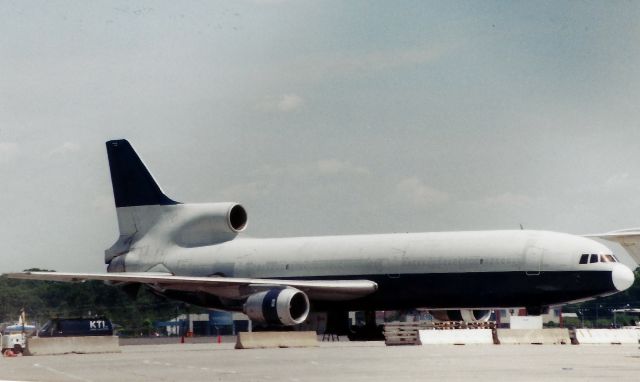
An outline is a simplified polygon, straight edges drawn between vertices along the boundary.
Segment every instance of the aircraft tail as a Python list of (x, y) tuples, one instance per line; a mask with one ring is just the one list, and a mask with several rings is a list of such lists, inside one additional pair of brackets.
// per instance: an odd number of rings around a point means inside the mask
[(156, 205), (173, 205), (178, 203), (165, 195), (133, 148), (127, 140), (113, 140), (106, 142), (106, 145), (116, 208), (137, 206)]
[(180, 204), (166, 196), (131, 145), (126, 139), (106, 141), (107, 151), (119, 229), (119, 238), (113, 246), (105, 251), (105, 262), (109, 263), (113, 258), (128, 251), (134, 241), (142, 237), (161, 219), (162, 213), (160, 206)]
[[(125, 140), (113, 140), (106, 143), (119, 229), (119, 238), (113, 246), (105, 251), (105, 261), (113, 272), (123, 268), (124, 254), (135, 249), (138, 258), (159, 256), (163, 251), (157, 251), (155, 247), (165, 245), (167, 240), (183, 247), (189, 247), (209, 245), (233, 239), (246, 228), (247, 216), (245, 209), (236, 202), (184, 204), (177, 202), (166, 196), (131, 145)], [(116, 261), (112, 262), (116, 258), (120, 258), (120, 262)]]

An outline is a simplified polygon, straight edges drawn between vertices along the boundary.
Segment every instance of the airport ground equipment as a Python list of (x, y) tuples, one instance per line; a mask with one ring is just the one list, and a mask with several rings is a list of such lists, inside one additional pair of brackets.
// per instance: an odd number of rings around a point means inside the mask
[(10, 350), (14, 353), (22, 353), (26, 346), (27, 336), (25, 333), (17, 332), (13, 332), (11, 333), (6, 333), (1, 336), (1, 352), (3, 353), (6, 351)]
[(93, 336), (113, 336), (113, 329), (111, 321), (105, 317), (97, 317), (79, 318), (55, 318), (48, 321), (43, 326), (38, 332), (38, 337), (70, 337)]

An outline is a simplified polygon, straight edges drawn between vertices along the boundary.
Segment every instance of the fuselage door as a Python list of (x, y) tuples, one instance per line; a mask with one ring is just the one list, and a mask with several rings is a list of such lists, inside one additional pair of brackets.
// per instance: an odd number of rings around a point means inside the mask
[(533, 247), (528, 247), (525, 253), (525, 271), (528, 276), (535, 276), (539, 275), (541, 271), (544, 251), (542, 248), (531, 246)]

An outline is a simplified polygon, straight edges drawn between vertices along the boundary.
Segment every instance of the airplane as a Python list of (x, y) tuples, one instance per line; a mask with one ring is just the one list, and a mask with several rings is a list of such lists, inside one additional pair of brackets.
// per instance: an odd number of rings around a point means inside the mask
[[(106, 273), (25, 272), (9, 274), (10, 278), (62, 281), (102, 280), (119, 285), (145, 285), (158, 295), (208, 308), (244, 312), (253, 322), (279, 326), (293, 326), (303, 323), (311, 311), (344, 314), (349, 311), (369, 312), (420, 308), (428, 309), (437, 320), (487, 321), (493, 308), (525, 307), (529, 315), (540, 315), (550, 306), (583, 301), (624, 291), (634, 283), (634, 274), (628, 267), (618, 261), (611, 250), (599, 242), (587, 237), (547, 231), (519, 230), (382, 234), (279, 238), (253, 238), (244, 234), (248, 221), (247, 210), (239, 203), (180, 203), (166, 196), (129, 142), (122, 139), (106, 142), (110, 170), (120, 235), (115, 244), (105, 251)], [(629, 231), (636, 236), (626, 236), (622, 232), (594, 236), (640, 243), (639, 231)], [(635, 261), (640, 263), (640, 253), (631, 253)]]

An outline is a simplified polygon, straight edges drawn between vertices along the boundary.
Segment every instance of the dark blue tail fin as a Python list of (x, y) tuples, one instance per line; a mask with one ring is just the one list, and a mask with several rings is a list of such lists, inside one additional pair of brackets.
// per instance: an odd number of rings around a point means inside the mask
[(142, 161), (128, 141), (124, 140), (113, 140), (106, 142), (107, 152), (116, 207), (144, 206), (145, 205), (173, 205), (178, 203), (168, 197), (164, 194), (147, 169)]

